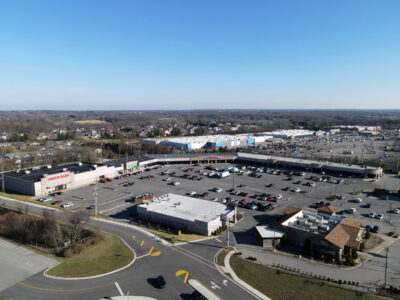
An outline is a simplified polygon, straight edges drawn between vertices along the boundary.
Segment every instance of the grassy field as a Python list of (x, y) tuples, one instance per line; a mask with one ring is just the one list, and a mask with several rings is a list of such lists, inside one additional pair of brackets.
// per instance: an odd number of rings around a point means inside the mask
[(182, 242), (186, 242), (193, 241), (206, 238), (206, 236), (194, 234), (181, 234), (180, 236), (173, 234), (171, 234), (155, 230), (156, 229), (151, 229), (143, 227), (140, 227), (145, 230), (150, 232), (171, 243), (174, 244)]
[[(69, 210), (67, 209), (61, 208), (60, 206), (52, 205), (49, 203), (44, 202), (40, 202), (34, 199), (33, 197), (25, 195), (10, 193), (6, 193), (0, 192), (0, 196), (6, 197), (22, 201), (27, 202), (33, 203), (38, 205), (50, 207), (62, 210)], [(1, 203), (1, 198), (0, 201)]]
[(62, 258), (62, 263), (49, 270), (47, 274), (60, 277), (81, 277), (92, 276), (106, 273), (120, 268), (130, 263), (134, 257), (134, 255), (128, 247), (116, 236), (105, 234), (103, 240), (98, 244), (85, 248), (80, 254), (67, 258)]
[(240, 278), (252, 286), (272, 299), (276, 300), (281, 299), (311, 300), (328, 299), (339, 299), (343, 300), (358, 299), (380, 299), (373, 296), (361, 294), (353, 291), (344, 289), (324, 282), (280, 271), (278, 275), (277, 270), (258, 264), (250, 262), (233, 255), (230, 261), (231, 267)]
[(227, 249), (222, 250), (218, 256), (217, 259), (217, 264), (223, 266), (225, 266), (224, 261), (225, 258), (228, 253), (232, 250), (231, 248), (227, 248)]

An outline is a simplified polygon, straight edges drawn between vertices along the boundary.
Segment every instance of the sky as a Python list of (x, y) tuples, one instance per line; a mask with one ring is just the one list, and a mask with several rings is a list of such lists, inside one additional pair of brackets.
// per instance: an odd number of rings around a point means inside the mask
[(244, 109), (400, 109), (400, 0), (337, 0), (333, 1), (313, 0), (250, 0), (246, 1), (226, 0), (177, 1), (173, 0), (120, 0), (16, 1), (0, 0), (0, 110), (52, 109), (57, 110), (136, 110)]

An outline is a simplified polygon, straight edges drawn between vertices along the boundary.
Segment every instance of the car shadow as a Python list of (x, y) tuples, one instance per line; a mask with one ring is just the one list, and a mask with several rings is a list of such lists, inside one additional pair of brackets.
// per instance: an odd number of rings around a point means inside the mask
[(192, 294), (182, 293), (184, 294), (180, 294), (181, 299), (185, 300), (189, 300), (193, 299)]
[(147, 281), (151, 286), (155, 288), (160, 289), (158, 284), (156, 278), (148, 278)]

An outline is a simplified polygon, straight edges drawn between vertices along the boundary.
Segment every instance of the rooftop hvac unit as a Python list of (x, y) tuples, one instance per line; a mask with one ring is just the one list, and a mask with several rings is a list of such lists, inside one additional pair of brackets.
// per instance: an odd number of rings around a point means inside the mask
[(78, 162), (77, 164), (78, 166), (82, 166), (83, 165), (82, 162)]
[(48, 168), (46, 169), (51, 169), (53, 167), (50, 165), (45, 166)]
[(63, 168), (63, 172), (66, 172), (67, 170), (67, 168)]
[(30, 174), (32, 172), (29, 170), (25, 170), (25, 174)]
[(97, 168), (97, 164), (94, 164), (93, 167), (96, 168)]

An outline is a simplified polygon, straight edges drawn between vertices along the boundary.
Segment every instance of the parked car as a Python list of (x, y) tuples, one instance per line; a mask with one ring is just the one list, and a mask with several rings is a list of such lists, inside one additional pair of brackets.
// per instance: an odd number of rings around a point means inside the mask
[(105, 183), (108, 181), (104, 178), (102, 178), (98, 181), (101, 183)]
[(376, 226), (372, 227), (371, 232), (376, 233), (378, 233), (380, 228), (379, 227), (378, 225), (374, 225)]
[(156, 279), (158, 285), (160, 289), (163, 289), (167, 287), (167, 284), (165, 278), (161, 275), (159, 275)]
[(384, 216), (383, 214), (377, 214), (376, 216), (375, 214), (375, 219), (377, 219), (382, 220)]
[(38, 201), (41, 202), (47, 202), (52, 200), (54, 198), (48, 197), (41, 197), (43, 198), (39, 198)]
[(393, 213), (396, 214), (400, 214), (400, 208), (395, 208), (394, 210), (393, 208)]
[(189, 195), (193, 196), (197, 194), (198, 193), (194, 191), (190, 191), (192, 192), (189, 192)]
[(53, 205), (58, 205), (62, 203), (64, 201), (60, 200), (58, 200), (51, 203)]
[(356, 198), (355, 202), (357, 203), (361, 203), (362, 201), (362, 199), (360, 198)]
[(369, 213), (369, 217), (371, 218), (375, 218), (376, 214), (376, 213), (372, 211), (372, 212)]
[(204, 197), (210, 196), (209, 195), (209, 193), (207, 192), (205, 192), (201, 195)]
[(356, 212), (356, 208), (351, 208), (347, 211), (351, 214), (355, 214)]
[(111, 182), (112, 180), (112, 178), (106, 178), (107, 183), (108, 182)]
[(90, 205), (86, 208), (89, 209), (94, 209), (95, 207), (95, 205), (93, 204), (91, 205)]
[(73, 203), (72, 202), (69, 202), (62, 204), (61, 207), (66, 208), (72, 207), (73, 205)]
[(292, 191), (297, 193), (301, 191), (301, 189), (300, 188), (296, 188)]

